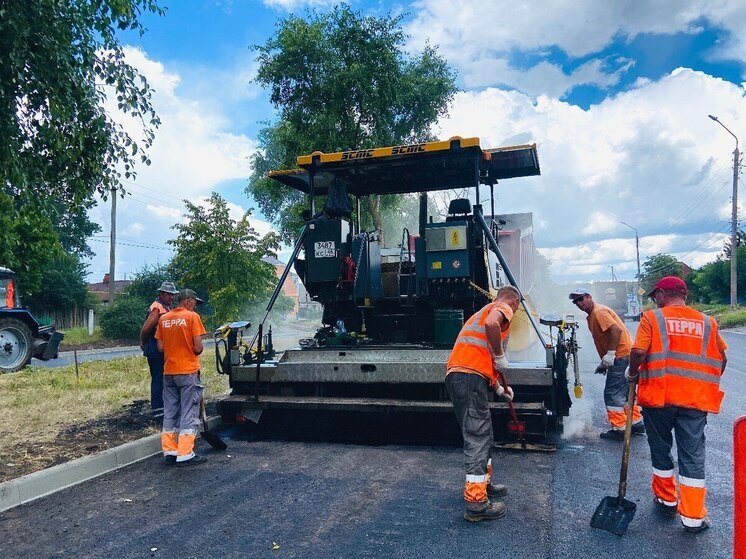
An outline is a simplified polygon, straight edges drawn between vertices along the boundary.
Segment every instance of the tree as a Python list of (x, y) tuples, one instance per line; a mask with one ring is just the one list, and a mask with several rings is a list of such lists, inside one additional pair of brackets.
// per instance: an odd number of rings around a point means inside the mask
[[(133, 30), (143, 34), (144, 29), (138, 19), (142, 12), (165, 13), (154, 0), (104, 0), (93, 2), (86, 0), (27, 0), (11, 5), (3, 1), (0, 7), (0, 120), (0, 188), (14, 195), (28, 190), (64, 201), (72, 208), (84, 203), (96, 190), (105, 195), (108, 189), (119, 185), (120, 165), (127, 177), (133, 177), (135, 161), (149, 163), (145, 151), (153, 141), (153, 130), (159, 123), (150, 101), (151, 90), (144, 77), (126, 62), (123, 49), (117, 37), (117, 30)], [(109, 115), (104, 106), (106, 99), (116, 99), (118, 110), (140, 120), (143, 131), (142, 143), (136, 142), (124, 128)]]
[(668, 255), (659, 253), (646, 259), (642, 266), (641, 275), (641, 286), (646, 292), (650, 291), (658, 280), (666, 276), (676, 276), (681, 277), (682, 271), (682, 265), (675, 257)]
[[(0, 191), (0, 264), (14, 270), (17, 275), (17, 288), (22, 299), (28, 301), (34, 293), (38, 293), (43, 289), (42, 280), (43, 271), (51, 267), (55, 257), (60, 254), (62, 248), (52, 223), (48, 217), (38, 212), (35, 204), (29, 200), (25, 203), (21, 203)], [(26, 199), (25, 194), (21, 199)]]
[(172, 262), (171, 267), (180, 286), (192, 288), (198, 292), (208, 294), (210, 304), (214, 310), (213, 323), (218, 324), (239, 319), (246, 308), (266, 299), (276, 280), (276, 276), (272, 266), (262, 261), (263, 257), (273, 255), (273, 251), (279, 247), (277, 235), (270, 233), (261, 239), (249, 223), (250, 212), (246, 212), (237, 222), (230, 218), (227, 203), (215, 192), (203, 207), (184, 200), (187, 211), (187, 222), (174, 225), (179, 237), (168, 242), (176, 248), (176, 254)]
[[(737, 229), (736, 234), (736, 247), (746, 246), (746, 232)], [(731, 249), (730, 237), (724, 244), (723, 255), (724, 253), (725, 258), (730, 259)]]
[[(247, 191), (279, 228), (283, 239), (292, 240), (301, 224), (300, 194), (282, 188), (265, 177), (268, 170), (295, 167), (295, 157), (317, 150), (330, 152), (427, 141), (433, 139), (429, 127), (447, 112), (448, 105), (456, 91), (454, 73), (433, 47), (427, 46), (418, 56), (406, 56), (402, 49), (406, 38), (400, 26), (403, 16), (365, 17), (341, 3), (325, 14), (310, 12), (306, 20), (292, 15), (278, 22), (277, 31), (265, 44), (252, 47), (258, 52), (259, 67), (256, 80), (270, 90), (270, 99), (280, 113), (278, 123), (265, 126), (258, 138), (262, 149), (252, 156), (253, 172)], [(381, 214), (386, 211), (381, 199), (374, 196), (365, 201), (377, 227), (382, 228)], [(397, 207), (397, 198), (390, 197), (391, 207)]]
[[(87, 218), (87, 210), (95, 204), (94, 194), (99, 191), (105, 198), (110, 189), (119, 185), (120, 176), (134, 177), (136, 163), (149, 163), (146, 153), (159, 122), (150, 101), (151, 90), (143, 76), (127, 63), (116, 32), (123, 30), (145, 31), (138, 19), (143, 12), (164, 13), (155, 0), (64, 0), (26, 0), (22, 2), (0, 2), (0, 184), (0, 264), (13, 268), (18, 274), (19, 291), (28, 300), (46, 296), (42, 276), (60, 262), (72, 275), (63, 283), (73, 290), (60, 296), (60, 301), (78, 297), (79, 287), (74, 279), (81, 262), (61, 261), (60, 248), (80, 258), (91, 254), (85, 240), (99, 228)], [(114, 119), (105, 106), (107, 100), (114, 101), (120, 113), (140, 121), (143, 137), (135, 139)]]
[[(715, 261), (704, 265), (687, 278), (687, 283), (690, 287), (690, 298), (705, 303), (723, 303), (730, 300), (730, 260), (719, 257)], [(746, 291), (746, 246), (738, 246), (737, 253), (737, 287), (739, 299)]]
[(49, 266), (42, 269), (41, 286), (38, 293), (32, 294), (32, 298), (28, 300), (28, 305), (35, 313), (44, 314), (52, 310), (61, 311), (71, 310), (77, 307), (82, 308), (89, 307), (90, 298), (85, 279), (87, 266), (82, 264), (76, 255), (67, 253), (61, 248), (54, 256)]

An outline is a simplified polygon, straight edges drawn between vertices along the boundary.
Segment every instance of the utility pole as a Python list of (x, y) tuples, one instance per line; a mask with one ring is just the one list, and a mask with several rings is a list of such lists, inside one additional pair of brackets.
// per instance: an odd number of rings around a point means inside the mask
[(737, 310), (737, 233), (738, 229), (737, 222), (737, 192), (739, 169), (739, 158), (740, 154), (738, 144), (739, 142), (737, 136), (726, 127), (716, 116), (708, 115), (711, 119), (719, 124), (735, 138), (736, 144), (733, 154), (734, 158), (733, 163), (733, 179), (732, 202), (732, 216), (730, 246), (730, 305), (732, 310)]
[(625, 222), (621, 221), (620, 223), (634, 230), (635, 234), (636, 248), (637, 277), (637, 285), (636, 296), (638, 301), (638, 305), (641, 310), (642, 308), (642, 303), (641, 296), (639, 292), (641, 285), (641, 268), (640, 264), (639, 243), (639, 238), (637, 229)]
[(114, 291), (115, 271), (115, 257), (116, 235), (116, 210), (117, 188), (113, 186), (111, 188), (111, 208), (110, 231), (110, 252), (109, 275), (108, 298), (109, 305), (113, 304), (115, 295)]
[(736, 146), (734, 150), (733, 175), (732, 210), (732, 216), (731, 237), (730, 244), (731, 248), (730, 253), (730, 286), (731, 310), (737, 309), (737, 236), (738, 232), (737, 209), (738, 176), (739, 174), (739, 156), (738, 141), (736, 137)]

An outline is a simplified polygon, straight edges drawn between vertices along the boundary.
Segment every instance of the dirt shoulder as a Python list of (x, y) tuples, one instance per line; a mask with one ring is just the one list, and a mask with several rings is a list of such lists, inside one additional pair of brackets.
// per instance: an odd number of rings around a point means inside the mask
[[(145, 358), (137, 356), (100, 361), (83, 362), (79, 365), (77, 373), (74, 364), (52, 369), (31, 366), (19, 372), (0, 376), (0, 407), (4, 412), (3, 435), (0, 439), (0, 483), (81, 457), (90, 455), (161, 431), (162, 419), (152, 417), (150, 406), (150, 375)], [(202, 356), (202, 380), (206, 387), (208, 415), (217, 413), (215, 401), (228, 392), (228, 376), (216, 374), (212, 351)]]
[(60, 345), (59, 350), (60, 352), (77, 350), (77, 351), (97, 349), (104, 349), (122, 347), (126, 347), (139, 346), (139, 340), (131, 339), (118, 339), (114, 340), (110, 339), (101, 339), (93, 341), (74, 344), (65, 344), (64, 338)]
[(95, 453), (156, 433), (160, 430), (160, 420), (152, 418), (149, 400), (138, 400), (117, 411), (100, 417), (64, 427), (46, 440), (18, 443), (4, 450), (0, 467), (0, 482), (6, 481), (78, 458)]

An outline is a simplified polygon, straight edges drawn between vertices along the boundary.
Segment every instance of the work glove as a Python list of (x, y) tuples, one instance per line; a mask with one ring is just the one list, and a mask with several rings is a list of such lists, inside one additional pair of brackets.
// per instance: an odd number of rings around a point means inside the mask
[(636, 382), (637, 380), (639, 375), (639, 371), (638, 370), (638, 374), (634, 375), (635, 376), (630, 375), (630, 370), (629, 366), (625, 368), (624, 374), (625, 378), (630, 382)]
[(616, 354), (616, 350), (608, 350), (606, 354), (602, 357), (601, 365), (605, 368), (610, 368), (613, 366)]
[(511, 387), (504, 388), (498, 381), (495, 386), (495, 391), (498, 397), (505, 401), (509, 402), (513, 402), (514, 394)]
[(502, 374), (506, 373), (509, 367), (509, 363), (507, 357), (503, 354), (504, 355), (497, 356), (493, 358), (493, 365), (496, 370)]

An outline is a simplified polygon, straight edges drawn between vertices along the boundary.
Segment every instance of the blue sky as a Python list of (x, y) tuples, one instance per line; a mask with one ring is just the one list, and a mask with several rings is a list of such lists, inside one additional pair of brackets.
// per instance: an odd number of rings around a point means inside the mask
[[(553, 263), (551, 270), (556, 282), (609, 279), (611, 265), (620, 279), (633, 279), (636, 269), (633, 231), (619, 223), (625, 220), (639, 231), (641, 259), (659, 252), (672, 253), (695, 268), (717, 257), (729, 230), (733, 137), (706, 116), (712, 113), (746, 142), (746, 103), (744, 99), (746, 44), (740, 37), (746, 25), (746, 3), (730, 1), (715, 3), (692, 0), (605, 2), (589, 0), (534, 2), (469, 2), (465, 0), (422, 0), (414, 2), (351, 2), (355, 9), (375, 15), (407, 13), (402, 23), (409, 36), (407, 48), (416, 53), (429, 40), (457, 71), (460, 90), (447, 116), (433, 128), (438, 137), (479, 136), (484, 147), (537, 142), (543, 176), (505, 181), (498, 188), (498, 212), (534, 212), (535, 244)], [(171, 0), (165, 17), (145, 17), (146, 35), (123, 34), (129, 60), (146, 75), (155, 91), (154, 102), (163, 122), (151, 154), (152, 166), (141, 169), (136, 180), (124, 183), (132, 195), (119, 202), (117, 278), (132, 275), (144, 265), (166, 261), (171, 254), (165, 242), (174, 235), (170, 227), (181, 218), (184, 197), (195, 202), (217, 190), (233, 204), (236, 215), (254, 205), (244, 194), (260, 122), (275, 118), (266, 93), (252, 82), (257, 67), (250, 46), (263, 43), (273, 33), (277, 19), (309, 8), (326, 10), (332, 3), (300, 0)], [(101, 204), (91, 212), (104, 231), (90, 243), (96, 254), (91, 263), (91, 278), (96, 280), (108, 270), (108, 204)], [(270, 227), (256, 211), (254, 225), (262, 232)]]

